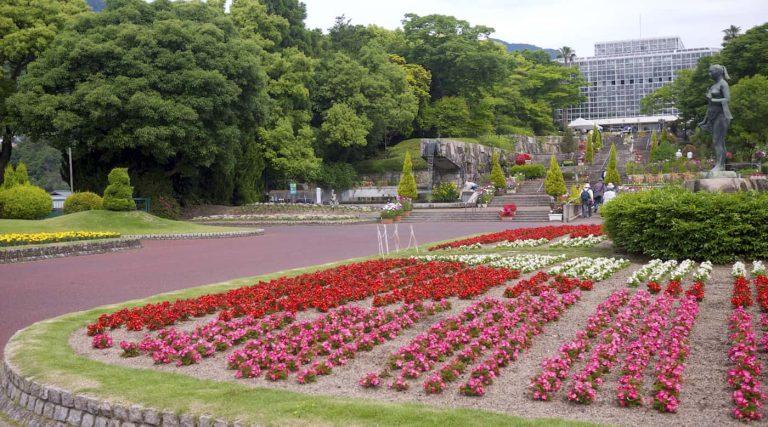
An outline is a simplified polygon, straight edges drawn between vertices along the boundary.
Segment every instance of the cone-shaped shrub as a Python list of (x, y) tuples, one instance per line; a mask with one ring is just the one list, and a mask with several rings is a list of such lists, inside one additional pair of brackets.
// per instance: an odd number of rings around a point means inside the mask
[(406, 152), (403, 165), (402, 176), (398, 188), (398, 195), (402, 197), (407, 197), (413, 200), (417, 199), (417, 186), (412, 170), (412, 160), (409, 152)]
[(506, 180), (498, 160), (498, 153), (494, 152), (492, 157), (491, 181), (497, 190), (506, 189)]
[(604, 181), (607, 183), (612, 183), (617, 186), (620, 185), (620, 175), (617, 166), (616, 149), (615, 144), (612, 144), (610, 149), (609, 158), (606, 170)]
[(594, 146), (591, 138), (587, 138), (587, 144), (586, 148), (585, 161), (587, 164), (591, 164), (593, 162), (594, 154)]
[(108, 174), (108, 180), (109, 184), (104, 192), (103, 203), (103, 208), (107, 210), (116, 211), (122, 211), (135, 210), (136, 206), (132, 197), (134, 188), (130, 186), (130, 180), (127, 168), (115, 168)]
[(545, 192), (556, 199), (567, 193), (567, 189), (563, 175), (554, 155), (552, 155), (550, 159), (550, 163), (545, 180)]

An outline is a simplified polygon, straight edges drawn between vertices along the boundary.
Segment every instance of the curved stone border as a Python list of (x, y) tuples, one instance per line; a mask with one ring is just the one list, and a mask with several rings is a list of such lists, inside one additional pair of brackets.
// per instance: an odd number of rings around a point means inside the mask
[(90, 241), (68, 242), (64, 245), (52, 245), (29, 247), (21, 247), (17, 248), (0, 250), (0, 264), (21, 262), (63, 257), (87, 255), (114, 252), (126, 250), (143, 248), (139, 239), (123, 238), (120, 239), (113, 239), (106, 241)]
[(297, 221), (256, 221), (252, 222), (238, 221), (229, 221), (225, 222), (221, 221), (201, 221), (195, 223), (206, 225), (216, 226), (243, 227), (263, 225), (354, 225), (368, 223), (372, 223), (378, 221), (378, 217), (362, 218), (354, 220), (334, 221), (313, 220)]
[(143, 407), (138, 405), (124, 406), (49, 386), (21, 376), (10, 363), (6, 355), (0, 375), (0, 410), (15, 422), (25, 426), (58, 427), (66, 426), (85, 427), (218, 427), (245, 427), (238, 422), (232, 422), (207, 416), (194, 417), (190, 415), (177, 415), (172, 412)]
[(126, 238), (145, 240), (176, 240), (199, 239), (211, 239), (226, 238), (245, 237), (256, 236), (264, 234), (264, 229), (255, 229), (257, 230), (222, 232), (185, 233), (177, 234), (157, 234), (135, 235), (122, 235)]

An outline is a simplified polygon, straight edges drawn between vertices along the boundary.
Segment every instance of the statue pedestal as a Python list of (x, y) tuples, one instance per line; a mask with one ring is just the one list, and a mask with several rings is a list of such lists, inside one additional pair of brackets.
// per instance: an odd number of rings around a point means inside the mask
[(704, 172), (699, 174), (699, 179), (709, 179), (730, 178), (738, 178), (738, 174), (733, 171), (710, 171), (708, 172)]
[[(706, 174), (702, 174), (701, 178), (684, 182), (684, 187), (690, 191), (695, 192), (703, 191), (704, 192), (712, 192), (733, 193), (741, 191), (761, 190), (754, 185), (755, 184), (752, 180), (743, 178), (738, 178), (734, 172), (710, 172)], [(732, 174), (732, 176), (708, 177), (711, 174)]]

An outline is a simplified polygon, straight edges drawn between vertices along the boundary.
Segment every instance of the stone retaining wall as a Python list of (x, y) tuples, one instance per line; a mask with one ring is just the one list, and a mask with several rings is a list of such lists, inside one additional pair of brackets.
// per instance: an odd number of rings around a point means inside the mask
[(30, 261), (62, 257), (88, 255), (112, 252), (133, 249), (138, 249), (142, 247), (140, 240), (135, 238), (125, 238), (106, 241), (93, 241), (71, 242), (64, 245), (53, 245), (30, 247), (23, 247), (1, 250), (0, 253), (0, 264)]
[(256, 229), (254, 230), (244, 231), (222, 232), (210, 233), (212, 232), (196, 233), (172, 234), (159, 234), (137, 235), (123, 235), (124, 238), (147, 240), (176, 240), (199, 239), (209, 239), (228, 238), (243, 237), (256, 236), (264, 234), (264, 229)]
[(75, 394), (69, 391), (46, 385), (21, 376), (6, 357), (0, 375), (0, 410), (15, 422), (25, 426), (54, 427), (74, 426), (79, 427), (245, 427), (240, 422), (232, 422), (208, 416), (194, 417), (190, 415), (178, 415), (174, 413), (135, 405), (125, 406), (94, 398)]

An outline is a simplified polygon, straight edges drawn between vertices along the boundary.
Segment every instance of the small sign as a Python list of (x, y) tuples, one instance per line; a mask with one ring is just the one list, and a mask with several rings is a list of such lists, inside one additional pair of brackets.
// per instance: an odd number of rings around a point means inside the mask
[(289, 190), (290, 194), (296, 194), (297, 192), (297, 187), (296, 183), (290, 183), (289, 186)]

